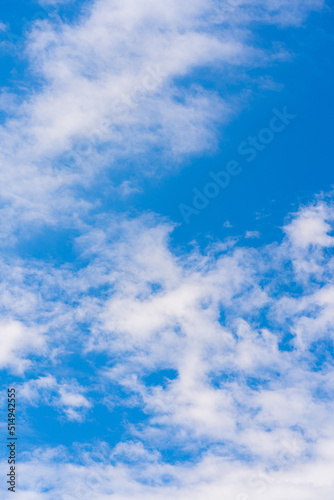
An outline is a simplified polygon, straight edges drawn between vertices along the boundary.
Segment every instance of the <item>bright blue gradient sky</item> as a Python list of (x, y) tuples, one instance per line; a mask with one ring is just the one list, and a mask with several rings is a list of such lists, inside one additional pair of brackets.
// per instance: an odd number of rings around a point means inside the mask
[[(222, 1), (128, 0), (11, 2), (2, 0), (0, 24), (1, 91), (0, 96), (1, 219), (0, 364), (2, 378), (1, 433), (5, 442), (5, 398), (8, 385), (17, 388), (20, 449), (17, 499), (188, 499), (254, 500), (263, 498), (295, 500), (331, 499), (334, 429), (332, 422), (334, 386), (333, 367), (334, 272), (333, 197), (333, 12), (329, 1), (239, 0)], [(185, 221), (180, 211), (180, 203), (193, 209), (194, 188), (203, 194), (212, 172), (219, 172), (236, 159), (243, 170), (202, 209)], [(239, 145), (269, 126), (273, 117), (284, 110), (296, 116), (250, 162), (238, 150)], [(1, 489), (6, 497), (6, 449), (2, 446)]]

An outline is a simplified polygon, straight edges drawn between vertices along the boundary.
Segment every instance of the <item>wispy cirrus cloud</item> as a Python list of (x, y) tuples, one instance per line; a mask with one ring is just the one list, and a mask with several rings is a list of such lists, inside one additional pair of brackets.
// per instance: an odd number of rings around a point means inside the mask
[[(222, 74), (227, 83), (235, 78), (229, 68), (249, 68), (277, 57), (276, 50), (262, 49), (252, 32), (253, 23), (298, 24), (310, 10), (319, 8), (323, 3), (317, 0), (305, 3), (296, 2), (274, 2), (255, 1), (230, 2), (230, 8), (225, 12), (223, 25), (217, 24), (215, 14), (222, 4), (199, 1), (179, 4), (173, 0), (167, 2), (153, 2), (149, 0), (114, 2), (99, 1), (85, 5), (75, 22), (48, 19), (35, 21), (26, 40), (25, 55), (32, 69), (16, 108), (11, 100), (7, 120), (1, 128), (2, 197), (4, 218), (14, 227), (20, 219), (25, 225), (40, 220), (53, 225), (58, 218), (74, 212), (80, 217), (92, 208), (91, 204), (80, 200), (76, 189), (98, 184), (100, 175), (107, 169), (124, 169), (124, 182), (129, 174), (122, 159), (133, 159), (137, 170), (145, 171), (142, 159), (158, 150), (165, 160), (157, 162), (161, 171), (164, 161), (180, 164), (185, 156), (211, 149), (215, 146), (217, 126), (228, 121), (238, 111), (241, 96), (233, 92), (223, 98), (218, 92), (206, 90), (196, 75), (195, 70), (208, 68)], [(9, 232), (9, 225), (4, 225), (3, 232)]]
[[(130, 180), (130, 173), (162, 175), (171, 164), (177, 170), (187, 157), (213, 150), (217, 142), (217, 129), (237, 113), (246, 98), (233, 84), (253, 67), (290, 58), (289, 50), (279, 43), (262, 45), (257, 28), (264, 25), (299, 26), (311, 11), (321, 8), (324, 2), (237, 0), (228, 2), (125, 0), (86, 2), (74, 21), (54, 19), (36, 21), (26, 36), (24, 60), (30, 65), (23, 92), (3, 92), (0, 103), (7, 116), (0, 129), (2, 170), (1, 199), (3, 244), (16, 244), (18, 236), (35, 238), (40, 226), (76, 231), (63, 237), (72, 253), (65, 264), (52, 257), (35, 258), (4, 255), (0, 262), (1, 364), (3, 372), (17, 380), (21, 399), (28, 410), (36, 405), (56, 409), (56, 419), (92, 424), (98, 407), (111, 416), (133, 409), (138, 420), (120, 423), (115, 444), (107, 433), (92, 446), (85, 437), (72, 448), (34, 447), (21, 458), (19, 499), (118, 498), (227, 498), (242, 500), (258, 498), (315, 500), (332, 498), (333, 389), (333, 212), (332, 195), (319, 197), (284, 221), (282, 241), (253, 248), (232, 239), (214, 242), (205, 249), (172, 246), (174, 223), (156, 214), (135, 215), (99, 210), (96, 218), (86, 216), (98, 206), (106, 180), (115, 197), (140, 188)], [(219, 74), (226, 83), (226, 93), (204, 84), (198, 70), (208, 79)], [(255, 230), (244, 234), (248, 240), (262, 236)], [(85, 363), (85, 380), (83, 386), (80, 362)]]
[[(37, 303), (32, 299), (26, 304), (27, 312), (36, 310), (35, 326), (44, 318), (43, 350), (49, 354), (37, 366), (49, 375), (30, 379), (21, 388), (27, 405), (34, 404), (37, 392), (45, 405), (55, 406), (73, 420), (81, 420), (97, 403), (108, 408), (137, 408), (147, 417), (136, 425), (127, 426), (127, 433), (144, 447), (153, 446), (157, 453), (179, 448), (186, 449), (192, 458), (192, 466), (168, 463), (161, 458), (147, 456), (139, 472), (137, 464), (123, 466), (117, 453), (115, 465), (104, 465), (105, 471), (92, 489), (96, 498), (108, 493), (115, 468), (123, 471), (122, 480), (114, 490), (123, 499), (129, 495), (161, 497), (172, 491), (181, 498), (195, 491), (215, 493), (254, 495), (254, 476), (264, 482), (266, 495), (309, 495), (310, 500), (319, 489), (326, 498), (330, 498), (331, 485), (325, 467), (322, 484), (316, 481), (318, 468), (332, 458), (325, 443), (333, 439), (331, 420), (334, 383), (332, 373), (333, 357), (325, 346), (332, 341), (333, 281), (330, 232), (333, 210), (330, 200), (320, 199), (290, 217), (284, 227), (286, 236), (281, 243), (256, 249), (234, 245), (215, 244), (204, 252), (197, 250), (187, 254), (170, 249), (169, 238), (174, 226), (158, 217), (147, 216), (129, 220), (121, 216), (88, 231), (75, 241), (77, 250), (88, 264), (75, 272), (66, 265), (63, 269), (39, 268), (29, 286), (33, 289), (36, 278), (51, 291), (50, 299)], [(92, 455), (90, 462), (75, 466), (65, 459), (59, 469), (49, 458), (44, 465), (51, 494), (68, 495), (81, 485), (83, 475), (98, 468)], [(52, 374), (53, 368), (75, 344), (77, 353), (88, 361), (103, 352), (104, 360), (91, 375), (91, 388), (82, 389), (75, 379), (59, 381)], [(21, 475), (26, 494), (42, 494), (38, 475), (27, 474), (37, 459), (28, 456)], [(305, 250), (305, 235), (298, 222), (313, 215), (312, 234), (322, 234), (320, 239), (309, 238)], [(21, 355), (29, 361), (32, 348), (41, 355), (41, 345), (21, 344)], [(67, 470), (72, 470), (76, 479), (59, 490), (57, 475), (67, 476)], [(287, 448), (293, 451), (293, 465), (281, 461)], [(152, 487), (145, 486), (145, 477), (158, 478)], [(300, 273), (300, 266), (309, 267), (308, 274)], [(278, 463), (280, 475), (270, 471)], [(52, 303), (58, 312), (54, 316), (49, 309)], [(218, 474), (223, 462), (226, 475)], [(61, 339), (63, 349), (54, 349)], [(207, 472), (208, 462), (212, 467), (212, 474)], [(119, 390), (123, 391), (124, 397), (116, 396)]]
[(84, 394), (87, 391), (75, 381), (71, 380), (59, 382), (51, 375), (47, 375), (36, 379), (31, 379), (27, 382), (24, 382), (19, 389), (21, 400), (30, 406), (39, 406), (43, 403), (57, 408), (66, 414), (67, 418), (71, 421), (76, 421), (80, 422), (84, 417), (84, 412), (91, 406)]

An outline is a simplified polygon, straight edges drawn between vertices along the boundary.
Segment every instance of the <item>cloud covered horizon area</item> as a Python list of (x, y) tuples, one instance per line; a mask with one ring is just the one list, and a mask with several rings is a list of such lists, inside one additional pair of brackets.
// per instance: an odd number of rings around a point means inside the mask
[[(325, 20), (332, 15), (330, 6), (321, 0), (231, 0), (227, 1), (125, 0), (43, 0), (10, 7), (9, 3), (0, 20), (0, 53), (3, 63), (0, 98), (1, 237), (0, 274), (1, 463), (1, 499), (13, 498), (5, 479), (8, 472), (7, 427), (7, 387), (16, 387), (18, 448), (15, 498), (19, 500), (149, 500), (186, 499), (239, 500), (333, 500), (334, 424), (333, 328), (334, 324), (334, 189), (323, 173), (331, 170), (332, 150), (322, 150), (330, 129), (326, 121), (319, 132), (312, 102), (308, 102), (309, 123), (300, 111), (305, 99), (302, 87), (294, 110), (286, 86), (292, 79), (284, 68), (295, 66), (312, 71), (304, 86), (316, 95), (319, 117), (327, 90), (320, 71), (329, 58), (320, 53), (325, 43), (333, 43)], [(197, 185), (202, 193), (210, 171), (234, 156), (233, 145), (244, 138), (255, 150), (256, 166), (245, 167), (248, 160), (239, 156), (242, 174), (186, 226), (176, 211)], [(286, 107), (297, 119), (269, 141), (254, 142), (248, 131), (260, 129)], [(305, 162), (312, 136), (316, 161)], [(285, 192), (273, 192), (289, 169)], [(257, 193), (268, 193), (264, 203)]]

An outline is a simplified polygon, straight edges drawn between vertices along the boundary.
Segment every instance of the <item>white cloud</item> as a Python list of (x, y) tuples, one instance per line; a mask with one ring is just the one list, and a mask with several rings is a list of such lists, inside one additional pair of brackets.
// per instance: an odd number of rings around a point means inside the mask
[[(22, 383), (19, 391), (27, 406), (41, 401), (56, 408), (70, 420), (81, 422), (98, 398), (96, 391), (101, 388), (102, 402), (109, 408), (118, 404), (134, 406), (146, 414), (145, 422), (127, 429), (137, 444), (121, 443), (99, 462), (94, 453), (74, 465), (66, 455), (57, 463), (56, 452), (36, 450), (20, 464), (21, 491), (16, 497), (30, 499), (92, 495), (84, 480), (90, 475), (100, 473), (93, 498), (183, 499), (261, 497), (311, 500), (332, 498), (333, 455), (327, 443), (334, 441), (332, 424), (334, 379), (331, 371), (332, 359), (323, 360), (321, 342), (333, 339), (333, 260), (327, 250), (333, 246), (331, 204), (323, 200), (300, 210), (284, 228), (286, 236), (282, 243), (255, 250), (220, 241), (202, 252), (196, 249), (186, 255), (169, 247), (173, 225), (152, 215), (129, 220), (120, 216), (100, 217), (91, 228), (82, 220), (93, 204), (80, 199), (74, 188), (82, 185), (88, 189), (104, 168), (119, 167), (118, 159), (144, 156), (159, 146), (162, 159), (171, 159), (178, 165), (184, 156), (214, 147), (216, 125), (226, 121), (238, 108), (238, 96), (224, 101), (216, 93), (202, 89), (199, 80), (189, 84), (197, 69), (245, 68), (285, 56), (287, 51), (261, 53), (248, 28), (256, 22), (283, 25), (299, 25), (310, 10), (321, 7), (322, 1), (231, 0), (224, 12), (215, 13), (213, 2), (196, 1), (102, 0), (89, 4), (74, 24), (38, 22), (27, 40), (26, 53), (38, 73), (39, 89), (13, 99), (6, 95), (0, 102), (12, 114), (0, 131), (2, 168), (3, 232), (6, 243), (16, 221), (28, 232), (38, 219), (53, 226), (80, 227), (81, 236), (75, 241), (81, 267), (70, 264), (55, 266), (30, 259), (1, 261), (0, 303), (2, 316), (0, 367), (21, 376), (38, 363), (39, 375)], [(76, 354), (89, 359), (102, 352), (107, 359), (106, 367), (95, 367), (92, 388), (83, 388), (74, 380), (57, 380), (52, 371), (75, 346)], [(152, 454), (144, 446), (155, 447), (178, 445), (195, 457), (185, 465), (166, 464), (157, 451)], [(122, 196), (134, 190), (126, 170), (120, 182)], [(119, 402), (108, 386), (125, 389), (128, 395)], [(281, 461), (287, 446), (294, 459), (291, 467)], [(267, 472), (271, 464), (278, 464), (280, 475)], [(131, 453), (140, 458), (132, 466), (127, 463)], [(220, 29), (218, 15), (223, 14), (224, 24)], [(247, 232), (246, 237), (258, 237), (257, 232)], [(293, 291), (286, 285), (293, 282), (298, 286)]]
[[(322, 443), (333, 438), (332, 424), (334, 380), (331, 369), (332, 359), (323, 360), (322, 341), (330, 342), (333, 337), (333, 261), (324, 244), (331, 246), (331, 240), (321, 237), (320, 244), (301, 248), (295, 231), (287, 230), (287, 235), (281, 244), (263, 246), (259, 249), (214, 244), (203, 253), (196, 250), (188, 254), (173, 252), (168, 244), (173, 225), (149, 215), (131, 220), (119, 217), (89, 231), (76, 240), (76, 249), (88, 265), (74, 272), (69, 265), (59, 269), (30, 263), (11, 265), (12, 273), (3, 265), (3, 276), (12, 282), (11, 290), (21, 301), (16, 302), (3, 293), (1, 303), (10, 319), (7, 323), (15, 334), (4, 338), (4, 355), (19, 352), (22, 359), (29, 361), (33, 344), (26, 334), (24, 319), (35, 329), (42, 320), (47, 358), (37, 366), (46, 374), (22, 383), (20, 394), (26, 405), (40, 403), (51, 405), (70, 420), (83, 421), (91, 405), (101, 401), (110, 409), (118, 405), (136, 407), (147, 415), (146, 423), (126, 429), (137, 441), (159, 450), (166, 444), (187, 449), (195, 461), (183, 466), (165, 464), (158, 455), (148, 458), (144, 451), (141, 471), (121, 464), (124, 448), (114, 455), (115, 466), (103, 458), (108, 477), (101, 480), (96, 497), (110, 494), (109, 478), (121, 471), (122, 481), (112, 486), (120, 498), (164, 498), (171, 495), (182, 498), (193, 495), (254, 495), (254, 483), (266, 484), (265, 496), (314, 499), (321, 492), (324, 498), (330, 498), (331, 476), (327, 467), (329, 450)], [(80, 332), (81, 355), (93, 360), (96, 351), (113, 361), (95, 369), (91, 388), (84, 389), (74, 380), (58, 380), (53, 374), (52, 365), (64, 360), (64, 353), (77, 339), (77, 330), (83, 322), (88, 333)], [(75, 477), (73, 488), (80, 484), (92, 464), (79, 467), (64, 462), (59, 470), (49, 463), (34, 469), (44, 471), (56, 494), (63, 495), (58, 485), (58, 475)], [(293, 219), (298, 221), (309, 211), (316, 214), (319, 226), (326, 220), (330, 221), (330, 203), (319, 200), (317, 204), (302, 209)], [(298, 281), (300, 272), (295, 262), (314, 262), (320, 270), (315, 281), (312, 274), (305, 274), (298, 293), (287, 288), (287, 283)], [(287, 446), (295, 448), (293, 467), (282, 466), (276, 481), (268, 469), (279, 462)], [(28, 459), (24, 483), (33, 492), (39, 482), (38, 476), (30, 476), (31, 466)], [(145, 477), (158, 478), (153, 490), (144, 485)], [(112, 391), (115, 386), (129, 394), (119, 400)], [(43, 299), (36, 297), (36, 289), (43, 291)], [(217, 474), (223, 465), (226, 476)], [(147, 377), (153, 377), (153, 383), (147, 383)]]
[(232, 228), (233, 226), (228, 220), (224, 222), (223, 227), (228, 228)]
[(298, 213), (298, 215), (287, 225), (283, 228), (296, 247), (306, 248), (312, 245), (323, 247), (329, 247), (334, 246), (334, 237), (329, 235), (332, 230), (332, 226), (328, 223), (334, 219), (334, 212), (333, 207), (322, 204), (319, 204), (313, 207), (308, 207)]
[[(295, 2), (258, 0), (230, 2), (224, 16), (224, 25), (217, 24), (217, 11), (221, 3), (198, 0), (189, 2), (140, 0), (113, 1), (100, 0), (86, 4), (73, 23), (50, 19), (36, 21), (26, 41), (25, 51), (37, 80), (25, 82), (25, 92), (17, 100), (6, 97), (7, 120), (0, 130), (1, 148), (1, 196), (5, 205), (2, 209), (2, 234), (11, 235), (16, 227), (34, 224), (38, 221), (53, 225), (70, 220), (75, 224), (93, 205), (78, 198), (74, 188), (83, 186), (87, 189), (98, 180), (105, 168), (119, 168), (120, 158), (133, 158), (136, 163), (136, 173), (147, 174), (142, 158), (159, 150), (159, 161), (152, 161), (161, 174), (171, 162), (178, 167), (185, 156), (215, 148), (217, 125), (227, 122), (240, 108), (240, 96), (230, 95), (224, 100), (218, 93), (204, 89), (195, 74), (195, 70), (208, 68), (224, 75), (227, 84), (229, 71), (234, 67), (247, 69), (253, 65), (266, 64), (273, 58), (284, 57), (284, 52), (263, 52), (249, 29), (253, 22), (298, 25), (310, 10), (321, 8), (322, 1)], [(125, 168), (120, 190), (122, 196), (130, 172)]]
[(249, 239), (260, 238), (260, 234), (259, 231), (246, 231), (245, 236), (246, 239)]
[[(316, 439), (318, 432), (314, 432), (314, 422), (318, 422), (317, 429), (326, 429), (331, 406), (315, 396), (323, 383), (323, 376), (313, 372), (313, 354), (308, 349), (321, 338), (332, 338), (332, 294), (327, 282), (334, 280), (330, 258), (316, 249), (303, 257), (305, 262), (315, 260), (327, 277), (315, 286), (310, 275), (299, 295), (293, 298), (289, 292), (281, 289), (286, 280), (298, 279), (299, 268), (290, 267), (287, 262), (299, 255), (299, 244), (287, 237), (280, 246), (268, 246), (260, 250), (235, 248), (214, 254), (216, 244), (204, 256), (196, 252), (187, 257), (174, 255), (168, 248), (169, 225), (157, 225), (151, 218), (117, 224), (113, 221), (111, 228), (98, 236), (96, 230), (79, 241), (91, 259), (95, 254), (100, 266), (113, 262), (110, 278), (113, 289), (111, 297), (104, 303), (93, 327), (89, 350), (122, 354), (121, 361), (102, 373), (103, 378), (123, 386), (135, 395), (137, 403), (151, 416), (152, 428), (147, 427), (139, 436), (152, 442), (162, 433), (166, 439), (185, 440), (190, 447), (193, 439), (227, 440), (229, 450), (246, 450), (270, 460), (287, 432), (290, 440), (302, 437), (297, 427), (303, 429), (304, 441)], [(164, 369), (174, 369), (176, 374), (168, 383), (148, 386), (144, 377)], [(259, 313), (263, 309), (266, 317), (272, 324), (270, 328), (259, 323)], [(292, 336), (288, 351), (278, 347), (288, 333)], [(268, 285), (258, 285), (265, 273), (276, 274)], [(169, 434), (173, 428), (173, 439)]]
[(20, 322), (10, 319), (1, 318), (0, 327), (1, 332), (0, 339), (0, 368), (8, 367), (19, 373), (21, 373), (30, 366), (31, 362), (27, 359), (23, 359), (28, 355), (38, 355), (43, 348), (45, 339), (43, 337), (40, 332), (30, 328)]
[[(315, 397), (316, 390), (322, 385), (322, 376), (312, 373), (313, 354), (309, 350), (313, 343), (332, 338), (333, 310), (333, 267), (331, 259), (322, 245), (300, 254), (299, 240), (292, 239), (290, 231), (280, 246), (264, 246), (261, 250), (214, 245), (203, 254), (195, 250), (188, 255), (177, 255), (169, 249), (169, 234), (174, 227), (151, 216), (130, 220), (114, 217), (110, 225), (94, 229), (77, 239), (77, 250), (90, 264), (75, 272), (67, 266), (56, 270), (49, 266), (37, 267), (28, 263), (4, 266), (2, 274), (5, 280), (0, 302), (16, 333), (4, 340), (4, 353), (17, 353), (28, 362), (31, 352), (37, 356), (47, 352), (49, 359), (45, 365), (51, 374), (49, 360), (56, 364), (80, 333), (80, 343), (87, 357), (99, 350), (112, 357), (119, 352), (122, 362), (100, 373), (101, 380), (122, 385), (134, 395), (136, 402), (152, 416), (152, 423), (168, 430), (170, 425), (176, 425), (175, 439), (179, 438), (185, 428), (188, 435), (204, 436), (208, 439), (229, 439), (232, 448), (247, 447), (252, 450), (256, 437), (249, 442), (249, 415), (255, 412), (252, 423), (254, 436), (263, 436), (263, 427), (272, 426), (264, 453), (268, 453), (278, 445), (281, 430), (287, 427), (284, 415), (277, 411), (275, 422), (267, 409), (273, 401), (288, 401), (296, 391), (300, 394), (300, 413), (295, 412), (295, 423), (303, 427), (305, 435), (311, 431), (310, 420), (322, 418), (325, 424), (327, 411)], [(300, 262), (313, 263), (320, 269), (316, 284), (312, 274), (303, 274), (303, 287), (297, 296), (281, 290), (282, 283), (299, 279), (300, 268), (290, 263)], [(144, 377), (164, 369), (174, 369), (176, 376), (165, 385), (146, 386)], [(59, 392), (58, 403), (66, 408), (66, 401), (73, 410), (86, 404), (80, 391)], [(292, 336), (290, 343), (294, 350), (280, 351), (279, 346), (287, 334)], [(330, 205), (319, 201), (319, 209), (313, 209), (327, 219)], [(28, 328), (24, 323), (29, 323), (29, 330), (41, 333), (34, 337), (36, 348), (24, 331)], [(275, 278), (268, 283), (260, 284), (263, 276), (275, 272)], [(261, 325), (260, 311), (265, 311), (266, 323)], [(92, 333), (80, 332), (81, 323)], [(294, 220), (299, 220), (308, 208), (296, 215)], [(43, 289), (43, 300), (36, 294)]]
[(66, 414), (67, 418), (72, 421), (82, 421), (85, 415), (85, 411), (91, 407), (90, 403), (84, 395), (85, 389), (78, 384), (75, 380), (64, 382), (58, 382), (54, 376), (47, 375), (36, 379), (31, 379), (27, 382), (24, 382), (19, 389), (20, 398), (30, 405), (39, 406), (43, 403), (59, 409)]
[[(112, 495), (121, 500), (144, 499), (166, 500), (171, 497), (181, 500), (199, 499), (207, 497), (217, 500), (224, 498), (235, 500), (249, 500), (253, 498), (278, 500), (283, 497), (289, 500), (301, 499), (306, 500), (315, 500), (320, 493), (323, 500), (331, 500), (332, 496), (333, 481), (331, 472), (333, 467), (333, 455), (330, 448), (330, 443), (322, 441), (313, 460), (307, 463), (299, 463), (295, 460), (298, 455), (298, 445), (291, 443), (283, 443), (274, 463), (255, 466), (251, 464), (240, 464), (228, 461), (224, 455), (208, 453), (200, 460), (191, 466), (179, 464), (171, 465), (162, 462), (160, 457), (145, 450), (139, 449), (137, 444), (127, 445), (128, 451), (121, 462), (122, 455), (117, 454), (118, 462), (114, 464), (113, 455), (102, 447), (82, 456), (79, 464), (71, 464), (69, 459), (62, 450), (38, 450), (23, 463), (20, 468), (21, 491), (17, 493), (18, 498), (57, 498), (85, 500), (91, 498), (102, 500)], [(93, 459), (94, 455), (99, 455), (99, 462)], [(130, 465), (126, 459), (129, 455)]]

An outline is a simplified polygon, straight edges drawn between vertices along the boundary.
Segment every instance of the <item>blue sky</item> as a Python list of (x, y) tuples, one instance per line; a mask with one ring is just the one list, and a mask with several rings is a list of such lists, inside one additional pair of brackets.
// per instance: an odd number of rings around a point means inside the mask
[[(11, 2), (2, 2), (0, 24), (1, 90), (0, 97), (1, 217), (0, 300), (1, 434), (6, 436), (6, 392), (9, 385), (17, 388), (19, 451), (17, 498), (26, 500), (77, 499), (200, 499), (255, 500), (264, 498), (294, 500), (332, 499), (333, 485), (333, 335), (334, 299), (332, 142), (333, 132), (333, 14), (330, 3), (319, 0), (235, 0), (225, 1), (127, 0)], [(10, 498), (5, 481), (7, 459), (4, 445), (1, 453), (2, 497)]]

